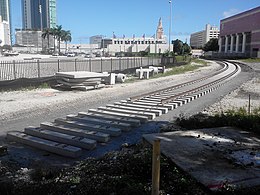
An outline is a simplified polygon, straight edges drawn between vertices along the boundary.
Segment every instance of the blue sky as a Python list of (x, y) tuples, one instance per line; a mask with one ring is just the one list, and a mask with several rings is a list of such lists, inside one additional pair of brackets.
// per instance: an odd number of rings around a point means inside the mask
[[(107, 37), (112, 37), (113, 31), (117, 37), (121, 37), (124, 35), (127, 37), (132, 37), (134, 33), (136, 37), (146, 34), (146, 36), (153, 36), (155, 33), (159, 18), (161, 17), (163, 22), (164, 32), (168, 37), (169, 31), (170, 11), (169, 0), (57, 0), (57, 23), (63, 26), (63, 29), (71, 31), (73, 40), (72, 43), (87, 43), (90, 36), (97, 35), (103, 35)], [(224, 18), (244, 11), (256, 7), (260, 6), (260, 0), (172, 0), (172, 39), (180, 39), (184, 41), (187, 39), (189, 43), (189, 35), (194, 32), (200, 31), (204, 29), (207, 23), (219, 26), (220, 20)], [(22, 27), (21, 0), (11, 0), (12, 5), (12, 23), (13, 29)]]

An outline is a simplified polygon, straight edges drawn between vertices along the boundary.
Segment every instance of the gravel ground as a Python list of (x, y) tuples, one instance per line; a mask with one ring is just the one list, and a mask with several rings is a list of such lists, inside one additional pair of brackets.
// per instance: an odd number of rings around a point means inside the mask
[[(58, 110), (63, 111), (64, 115), (56, 116), (54, 117), (63, 117), (67, 114), (71, 114), (80, 111), (86, 111), (90, 108), (96, 108), (99, 106), (103, 106), (107, 103), (112, 103), (115, 101), (151, 91), (167, 87), (172, 85), (204, 76), (211, 72), (220, 68), (221, 67), (217, 64), (213, 62), (209, 66), (184, 74), (158, 78), (156, 79), (144, 80), (132, 83), (119, 84), (112, 86), (108, 86), (100, 90), (95, 90), (86, 92), (76, 91), (60, 91), (53, 89), (41, 89), (16, 91), (0, 92), (0, 125), (5, 128), (5, 124), (14, 121), (25, 119), (29, 120), (31, 118), (37, 116), (51, 115), (50, 113), (55, 112)], [(230, 109), (242, 107), (248, 107), (248, 101), (249, 93), (251, 96), (251, 105), (252, 109), (260, 107), (260, 79), (256, 77), (245, 83), (237, 89), (229, 94), (220, 101), (207, 108), (206, 111), (212, 114)], [(5, 135), (9, 129), (2, 128), (0, 132), (0, 136)], [(22, 129), (11, 129), (14, 130), (21, 130), (25, 127), (19, 127)], [(81, 102), (80, 109), (77, 105)]]
[[(189, 72), (183, 75), (178, 75), (163, 77), (156, 79), (144, 80), (132, 83), (117, 84), (113, 86), (108, 86), (100, 90), (94, 90), (86, 92), (78, 91), (60, 91), (53, 89), (40, 89), (5, 92), (0, 92), (0, 122), (1, 126), (5, 126), (5, 123), (21, 119), (29, 119), (30, 117), (48, 114), (57, 110), (62, 110), (70, 107), (70, 113), (63, 113), (62, 118), (67, 114), (71, 114), (81, 110), (82, 111), (86, 111), (90, 108), (96, 108), (115, 101), (162, 88), (168, 87), (172, 85), (204, 76), (211, 72), (220, 68), (219, 64), (211, 63), (210, 66), (204, 67), (192, 72)], [(79, 102), (84, 103), (84, 107), (74, 109)], [(2, 128), (0, 135), (4, 133)], [(22, 130), (20, 129), (12, 129), (15, 130)]]
[(225, 112), (229, 110), (236, 110), (240, 108), (244, 108), (247, 110), (249, 106), (249, 94), (250, 96), (250, 103), (251, 109), (252, 111), (256, 109), (260, 108), (260, 79), (258, 78), (253, 78), (253, 79), (243, 84), (242, 86), (235, 90), (231, 92), (221, 100), (222, 101), (217, 102), (205, 110), (207, 112), (211, 115), (218, 113)]

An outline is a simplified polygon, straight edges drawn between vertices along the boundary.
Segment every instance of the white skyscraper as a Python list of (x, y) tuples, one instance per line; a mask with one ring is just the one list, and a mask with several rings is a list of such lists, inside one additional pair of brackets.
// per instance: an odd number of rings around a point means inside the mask
[(0, 0), (0, 44), (1, 46), (6, 45), (11, 45), (11, 33), (10, 16), (10, 1), (8, 0)]

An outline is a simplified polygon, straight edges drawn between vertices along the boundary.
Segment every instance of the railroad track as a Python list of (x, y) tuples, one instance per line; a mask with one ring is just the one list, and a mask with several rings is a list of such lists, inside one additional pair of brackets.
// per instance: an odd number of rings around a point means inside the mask
[(169, 112), (170, 111), (201, 97), (217, 89), (223, 85), (238, 74), (241, 70), (237, 64), (224, 61), (220, 63), (223, 65), (222, 69), (212, 74), (199, 79), (186, 82), (170, 87), (126, 99), (95, 109), (89, 109), (88, 112), (81, 112), (76, 115), (67, 115), (66, 118), (59, 118), (54, 120), (54, 122), (44, 122), (40, 124), (40, 127), (26, 127), (23, 132), (9, 132), (7, 135), (8, 140), (14, 141), (56, 154), (68, 157), (75, 158), (79, 157), (86, 150), (94, 150), (98, 144), (108, 142), (115, 137), (121, 136), (124, 132), (128, 132), (145, 123)]

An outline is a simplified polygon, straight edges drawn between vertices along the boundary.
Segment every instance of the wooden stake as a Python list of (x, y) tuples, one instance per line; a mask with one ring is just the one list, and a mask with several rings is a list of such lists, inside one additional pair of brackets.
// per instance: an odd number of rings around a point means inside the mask
[(153, 145), (153, 156), (152, 173), (152, 195), (159, 195), (159, 190), (160, 174), (160, 139), (155, 139)]

